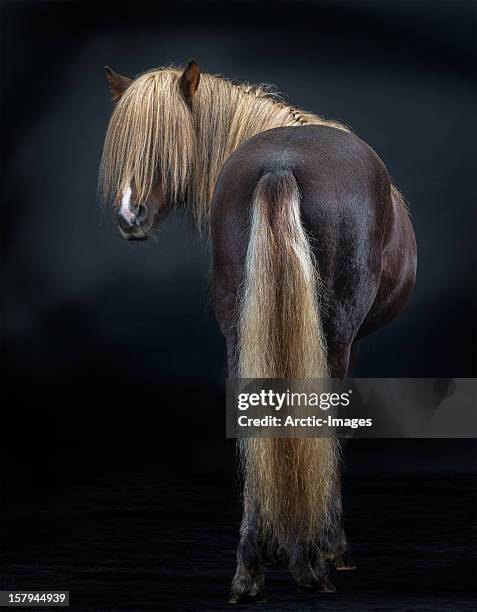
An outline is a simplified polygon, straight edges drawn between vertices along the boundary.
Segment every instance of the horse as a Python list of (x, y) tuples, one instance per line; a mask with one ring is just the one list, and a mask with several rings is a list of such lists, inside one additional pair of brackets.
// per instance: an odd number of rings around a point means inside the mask
[[(110, 204), (121, 236), (127, 240), (146, 240), (170, 212), (179, 206), (190, 214), (200, 233), (212, 242), (211, 295), (216, 318), (226, 343), (229, 378), (345, 378), (357, 341), (393, 320), (407, 304), (415, 282), (417, 254), (415, 237), (406, 204), (377, 154), (346, 126), (290, 105), (267, 87), (235, 82), (203, 72), (193, 59), (185, 68), (168, 67), (150, 70), (133, 79), (118, 74), (106, 66), (106, 75), (114, 105), (105, 139), (99, 174), (100, 199)], [(243, 512), (237, 554), (237, 566), (231, 588), (230, 602), (260, 601), (265, 594), (265, 562), (284, 556), (299, 588), (327, 592), (334, 591), (330, 571), (354, 568), (343, 524), (341, 497), (339, 443), (334, 437), (317, 438), (255, 438), (239, 441), (243, 483)]]

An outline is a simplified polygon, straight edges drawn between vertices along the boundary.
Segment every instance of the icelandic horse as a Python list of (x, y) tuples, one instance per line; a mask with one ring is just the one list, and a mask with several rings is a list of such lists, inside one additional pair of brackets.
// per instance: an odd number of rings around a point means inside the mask
[[(377, 154), (345, 126), (291, 106), (264, 87), (233, 83), (221, 77), (200, 73), (198, 64), (192, 59), (185, 69), (157, 68), (132, 79), (105, 69), (115, 107), (107, 131), (100, 170), (99, 188), (101, 199), (112, 204), (119, 232), (126, 240), (145, 240), (176, 206), (189, 210), (201, 233), (209, 236), (212, 246), (211, 291), (216, 318), (226, 341), (229, 377), (302, 379), (346, 376), (352, 350), (358, 340), (391, 321), (404, 308), (414, 286), (416, 270), (416, 244), (411, 222), (402, 198)], [(354, 568), (343, 528), (338, 443), (334, 438), (260, 438), (240, 441), (244, 479), (243, 514), (230, 602), (261, 600), (265, 591), (264, 561), (286, 552), (292, 576), (300, 588), (333, 591), (329, 570)]]

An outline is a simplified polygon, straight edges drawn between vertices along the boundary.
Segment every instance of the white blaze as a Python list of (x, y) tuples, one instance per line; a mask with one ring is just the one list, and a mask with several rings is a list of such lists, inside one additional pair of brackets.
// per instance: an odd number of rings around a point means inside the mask
[(132, 217), (134, 216), (129, 207), (132, 191), (130, 186), (128, 186), (123, 193), (121, 201), (120, 209), (120, 213), (127, 222), (130, 222)]

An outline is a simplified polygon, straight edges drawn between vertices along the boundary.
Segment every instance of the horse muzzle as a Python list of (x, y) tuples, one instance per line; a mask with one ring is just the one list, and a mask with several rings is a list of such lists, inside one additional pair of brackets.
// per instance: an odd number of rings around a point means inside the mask
[(149, 213), (148, 208), (144, 202), (134, 207), (128, 206), (125, 211), (122, 207), (116, 214), (116, 223), (123, 238), (129, 240), (144, 240), (148, 238), (148, 219)]

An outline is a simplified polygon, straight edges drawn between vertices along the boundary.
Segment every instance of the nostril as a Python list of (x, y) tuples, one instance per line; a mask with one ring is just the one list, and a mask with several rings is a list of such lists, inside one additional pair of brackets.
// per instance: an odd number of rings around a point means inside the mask
[(135, 213), (136, 223), (140, 225), (146, 221), (148, 214), (148, 209), (146, 205), (142, 203), (140, 203)]
[(122, 208), (118, 211), (116, 218), (117, 223), (125, 232), (129, 229), (142, 226), (146, 222), (148, 215), (148, 209), (146, 205), (141, 203), (141, 204), (134, 206), (129, 205), (126, 209)]

